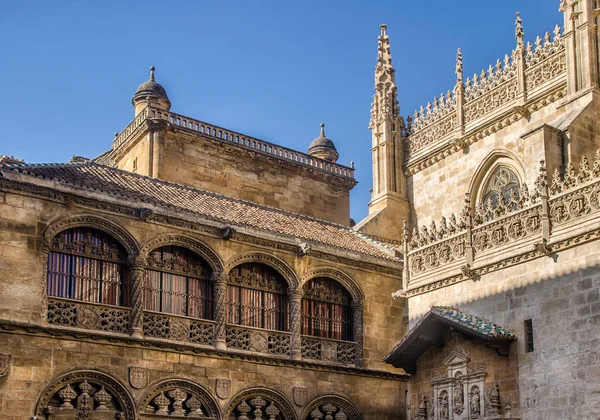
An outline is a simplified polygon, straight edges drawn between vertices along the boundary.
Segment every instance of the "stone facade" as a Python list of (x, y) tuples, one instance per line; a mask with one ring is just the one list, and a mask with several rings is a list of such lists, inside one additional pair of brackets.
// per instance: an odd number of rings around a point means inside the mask
[[(598, 202), (600, 159), (598, 76), (597, 1), (561, 1), (564, 23), (531, 44), (524, 44), (524, 23), (517, 13), (514, 50), (489, 68), (468, 78), (463, 76), (462, 53), (458, 50), (456, 66), (456, 86), (402, 122), (404, 157), (401, 167), (405, 175), (411, 212), (407, 219), (395, 218), (397, 227), (404, 223), (403, 242), (396, 246), (404, 252), (403, 288), (394, 295), (408, 301), (410, 332), (385, 359), (396, 366), (408, 366), (416, 359), (416, 371), (409, 381), (407, 417), (412, 419), (483, 418), (564, 419), (595, 418), (600, 415), (598, 358), (595, 349), (600, 333), (597, 308), (598, 292)], [(419, 324), (434, 307), (452, 307), (478, 319), (478, 325), (501, 325), (517, 337), (505, 355), (495, 353), (484, 336), (470, 340), (463, 346), (471, 356), (486, 366), (484, 381), (485, 394), (496, 388), (499, 410), (470, 412), (429, 410), (443, 402), (452, 408), (452, 393), (431, 395), (443, 382), (437, 372), (449, 369), (444, 360), (456, 344), (448, 336), (453, 329), (460, 342), (464, 334), (459, 321), (419, 337)], [(415, 342), (428, 349), (419, 355), (413, 353)], [(373, 225), (367, 234), (379, 235)]]

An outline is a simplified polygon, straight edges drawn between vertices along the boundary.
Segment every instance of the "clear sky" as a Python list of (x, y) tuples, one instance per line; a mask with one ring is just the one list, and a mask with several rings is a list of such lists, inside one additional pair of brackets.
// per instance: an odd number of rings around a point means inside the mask
[(439, 0), (421, 1), (325, 0), (153, 1), (4, 1), (0, 3), (0, 81), (0, 153), (25, 159), (27, 163), (68, 161), (73, 154), (93, 157), (110, 148), (114, 132), (120, 132), (133, 118), (131, 99), (137, 86), (148, 78), (150, 64), (156, 66), (156, 79), (167, 89), (173, 111), (305, 152), (311, 140), (319, 135), (319, 123), (326, 123), (326, 135), (336, 143), (341, 163), (356, 162), (358, 185), (351, 194), (351, 215), (358, 221), (366, 215), (371, 181), (370, 133), (368, 126), (379, 24), (387, 22), (397, 79), (401, 113), (405, 116), (455, 85), (455, 48), (462, 48), (466, 76), (480, 71), (513, 50), (515, 11), (522, 13), (526, 39), (531, 41), (562, 23), (558, 0)]

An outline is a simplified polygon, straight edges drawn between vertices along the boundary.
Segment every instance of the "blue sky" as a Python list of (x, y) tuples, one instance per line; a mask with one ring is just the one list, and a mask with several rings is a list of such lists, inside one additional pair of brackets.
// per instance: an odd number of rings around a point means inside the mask
[(334, 140), (340, 154), (340, 163), (356, 162), (358, 185), (351, 194), (351, 215), (358, 221), (366, 215), (371, 183), (370, 133), (368, 125), (379, 24), (388, 24), (402, 115), (406, 115), (454, 86), (456, 47), (462, 48), (466, 75), (478, 73), (513, 49), (515, 12), (521, 11), (527, 41), (562, 23), (558, 0), (358, 1), (347, 0), (257, 1), (56, 1), (3, 2), (0, 11), (0, 78), (3, 84), (0, 105), (0, 153), (22, 158), (29, 162), (64, 162), (74, 154), (93, 157), (110, 148), (113, 133), (121, 131), (133, 117), (131, 98), (137, 86), (148, 78), (148, 66), (155, 65), (157, 81), (167, 88), (173, 111), (305, 152), (312, 139), (318, 136), (320, 122), (326, 123), (326, 135)]

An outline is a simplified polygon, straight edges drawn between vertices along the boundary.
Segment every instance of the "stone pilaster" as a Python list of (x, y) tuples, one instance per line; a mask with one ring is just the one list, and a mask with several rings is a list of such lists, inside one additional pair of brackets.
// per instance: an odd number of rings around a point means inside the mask
[(128, 262), (128, 267), (130, 274), (131, 294), (130, 292), (131, 300), (130, 327), (129, 325), (131, 338), (139, 339), (143, 339), (143, 313), (144, 291), (145, 269), (145, 263), (144, 259), (138, 256), (139, 257), (131, 258)]
[(211, 278), (213, 286), (214, 308), (214, 316), (215, 326), (213, 342), (216, 349), (221, 350), (225, 350), (227, 346), (226, 343), (226, 328), (225, 330), (227, 305), (226, 299), (227, 289), (227, 275), (221, 272), (213, 273)]
[(354, 340), (357, 344), (355, 355), (355, 367), (362, 367), (363, 363), (363, 344), (364, 340), (363, 321), (363, 301), (352, 301), (351, 305), (353, 313), (353, 330)]
[(303, 293), (302, 288), (288, 289), (290, 314), (290, 330), (291, 334), (290, 351), (291, 360), (301, 360), (301, 325), (302, 321), (301, 304)]
[(48, 278), (48, 265), (49, 255), (51, 251), (51, 241), (44, 241), (44, 247), (41, 255), (43, 267), (42, 272), (42, 276), (43, 276), (41, 280), (42, 284), (41, 305), (41, 309), (40, 316), (42, 325), (48, 323), (48, 296), (47, 292)]

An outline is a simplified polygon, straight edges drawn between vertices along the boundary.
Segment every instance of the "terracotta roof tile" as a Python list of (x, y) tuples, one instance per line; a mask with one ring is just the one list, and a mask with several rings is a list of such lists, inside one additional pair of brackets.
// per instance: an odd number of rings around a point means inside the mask
[(305, 240), (328, 245), (382, 259), (400, 262), (392, 253), (393, 248), (363, 236), (349, 227), (238, 199), (132, 173), (90, 161), (81, 163), (53, 164), (21, 164), (3, 165), (2, 171), (12, 171), (39, 178), (49, 179), (59, 183), (97, 191), (123, 198), (131, 202), (148, 203), (161, 207), (177, 209), (234, 224), (248, 226)]

